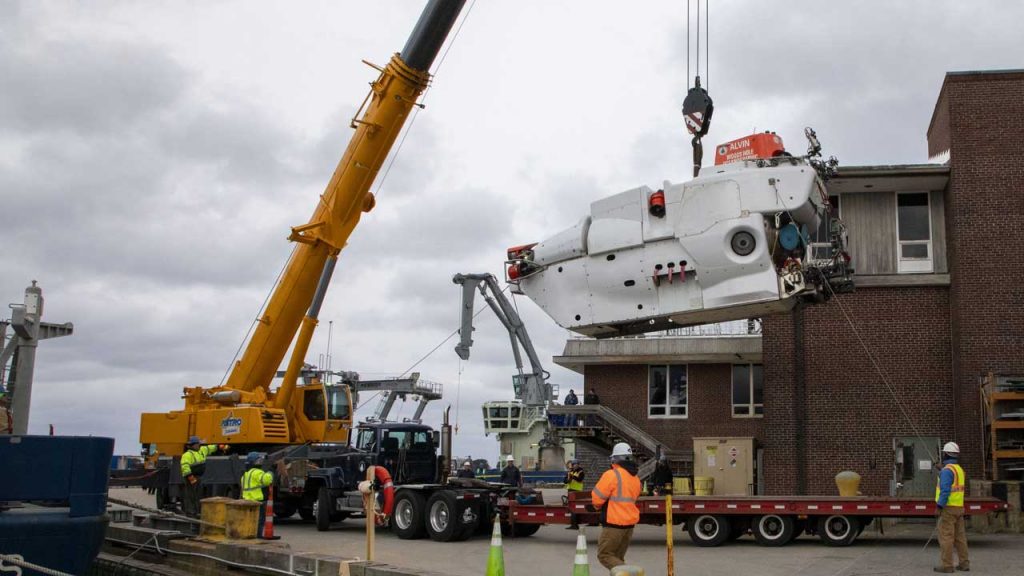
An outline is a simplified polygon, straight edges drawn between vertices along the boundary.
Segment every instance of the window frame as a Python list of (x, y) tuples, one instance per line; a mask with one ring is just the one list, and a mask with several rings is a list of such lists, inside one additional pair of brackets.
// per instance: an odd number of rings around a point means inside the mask
[[(731, 412), (733, 418), (764, 418), (764, 364), (747, 363), (745, 364), (731, 364), (730, 390), (731, 398)], [(735, 369), (740, 366), (748, 368), (747, 380), (749, 397), (749, 402), (744, 404), (737, 404), (735, 397)], [(755, 398), (754, 366), (761, 366), (761, 374), (762, 400), (760, 403), (755, 402)], [(736, 407), (747, 407), (748, 412), (745, 414), (736, 414)], [(761, 408), (761, 414), (756, 413), (757, 406)]]
[[(648, 364), (647, 391), (647, 419), (687, 419), (689, 414), (688, 406), (689, 398), (689, 383), (688, 364)], [(665, 368), (666, 372), (665, 404), (651, 404), (652, 368)], [(685, 381), (685, 390), (686, 388), (685, 400), (683, 404), (673, 404), (669, 402), (671, 395), (671, 369), (674, 367), (682, 367)], [(666, 414), (651, 414), (651, 408), (664, 408)], [(672, 408), (682, 408), (682, 414), (670, 414)]]
[[(934, 273), (934, 231), (931, 219), (931, 194), (927, 192), (897, 192), (895, 200), (896, 242), (897, 273), (901, 274), (912, 273)], [(928, 229), (928, 240), (900, 240), (899, 201), (901, 195), (921, 195), (925, 197), (926, 218)], [(922, 258), (904, 258), (903, 253), (903, 245), (925, 245), (927, 250), (927, 256)]]

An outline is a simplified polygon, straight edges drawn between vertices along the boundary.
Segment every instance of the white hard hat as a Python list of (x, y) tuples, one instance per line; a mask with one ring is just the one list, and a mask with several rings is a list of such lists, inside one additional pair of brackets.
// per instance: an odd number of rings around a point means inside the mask
[(466, 460), (463, 464), (463, 466), (471, 466), (472, 464), (470, 460)]
[(630, 446), (627, 443), (621, 442), (614, 445), (611, 453), (611, 457), (617, 457), (632, 456), (633, 452)]
[(515, 460), (513, 456), (512, 455), (508, 455), (506, 458), (506, 462), (512, 462)]
[(945, 453), (954, 454), (960, 454), (960, 449), (957, 443), (953, 442), (947, 442), (943, 447), (942, 451)]

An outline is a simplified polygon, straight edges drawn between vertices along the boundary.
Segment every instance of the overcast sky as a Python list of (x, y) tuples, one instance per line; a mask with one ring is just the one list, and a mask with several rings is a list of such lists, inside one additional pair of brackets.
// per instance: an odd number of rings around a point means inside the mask
[[(46, 294), (46, 321), (75, 323), (75, 336), (40, 345), (29, 432), (44, 433), (51, 422), (61, 434), (113, 435), (119, 453), (137, 453), (139, 413), (180, 408), (182, 387), (217, 385), (289, 253), (288, 228), (305, 222), (351, 135), (348, 122), (376, 75), (361, 59), (383, 64), (403, 46), (424, 2), (15, 2), (0, 0), (0, 301), (19, 302), (29, 280), (38, 279)], [(328, 321), (333, 322), (333, 367), (375, 378), (402, 374), (458, 326), (460, 290), (450, 282), (455, 272), (500, 272), (506, 247), (542, 239), (578, 221), (593, 200), (630, 188), (688, 179), (690, 147), (679, 109), (688, 84), (685, 2), (481, 1), (476, 3), (449, 52), (389, 176), (380, 182), (377, 209), (364, 217), (339, 261), (309, 360), (327, 352)], [(765, 129), (777, 131), (794, 151), (804, 150), (802, 127), (815, 126), (826, 151), (847, 165), (927, 162), (925, 133), (944, 74), (947, 70), (1021, 68), (1024, 3), (972, 1), (776, 2), (733, 0), (714, 2), (710, 24), (710, 76), (701, 64), (716, 109), (708, 141), (713, 144)], [(415, 369), (444, 386), (446, 398), (427, 411), (431, 424), (450, 403), (460, 425), (455, 452), (495, 459), (496, 443), (482, 434), (480, 402), (511, 397), (513, 365), (506, 333), (488, 313), (479, 317), (472, 360), (460, 364), (450, 340)], [(517, 301), (544, 362), (561, 353), (567, 335), (527, 299)], [(553, 382), (580, 390), (581, 376), (549, 364)]]

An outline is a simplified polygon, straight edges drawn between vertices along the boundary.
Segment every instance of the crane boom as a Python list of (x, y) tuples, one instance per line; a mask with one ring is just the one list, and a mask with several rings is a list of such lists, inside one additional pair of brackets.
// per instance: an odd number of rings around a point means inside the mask
[[(552, 398), (551, 385), (547, 383), (548, 373), (544, 370), (531, 340), (522, 321), (515, 308), (505, 295), (493, 275), (485, 273), (479, 274), (458, 274), (453, 277), (453, 282), (463, 287), (460, 338), (460, 342), (456, 347), (456, 352), (464, 361), (469, 359), (472, 342), (475, 291), (479, 290), (488, 305), (508, 331), (520, 382), (520, 390), (517, 394), (526, 406), (545, 406)], [(524, 350), (530, 363), (532, 372), (524, 373), (523, 364), (520, 347)]]

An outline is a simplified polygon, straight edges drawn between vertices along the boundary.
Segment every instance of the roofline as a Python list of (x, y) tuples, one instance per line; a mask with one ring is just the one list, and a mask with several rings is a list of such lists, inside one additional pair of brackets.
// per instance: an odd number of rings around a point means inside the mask
[(943, 164), (908, 164), (904, 165), (878, 165), (856, 166), (840, 166), (836, 178), (893, 177), (941, 176), (950, 174), (950, 166)]
[(1019, 75), (1024, 76), (1024, 69), (1000, 69), (996, 70), (977, 70), (947, 71), (942, 82), (928, 127), (927, 133), (931, 132), (938, 114), (939, 106), (943, 99), (945, 92), (946, 85), (951, 82), (965, 82), (975, 80), (987, 76), (993, 77)]

